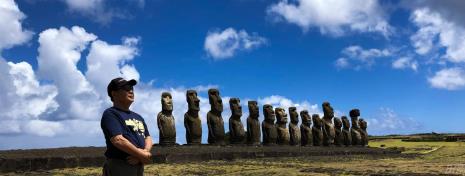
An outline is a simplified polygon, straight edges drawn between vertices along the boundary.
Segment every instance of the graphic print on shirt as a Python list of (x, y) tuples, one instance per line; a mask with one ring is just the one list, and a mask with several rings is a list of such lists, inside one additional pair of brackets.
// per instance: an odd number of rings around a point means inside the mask
[(125, 120), (125, 124), (131, 128), (132, 128), (132, 130), (142, 136), (144, 136), (145, 128), (142, 122), (138, 120), (134, 119), (127, 119), (129, 120)]

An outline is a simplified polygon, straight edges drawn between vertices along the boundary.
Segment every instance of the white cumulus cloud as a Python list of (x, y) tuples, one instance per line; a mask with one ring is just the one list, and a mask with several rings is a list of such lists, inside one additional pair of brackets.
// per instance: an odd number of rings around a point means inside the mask
[(204, 49), (208, 55), (217, 60), (229, 58), (233, 57), (238, 52), (242, 50), (251, 50), (255, 48), (259, 47), (267, 43), (266, 39), (255, 34), (250, 35), (244, 30), (237, 31), (232, 28), (228, 28), (222, 31), (211, 31), (207, 34), (204, 45)]
[(409, 68), (415, 71), (417, 71), (418, 67), (418, 62), (409, 57), (402, 57), (392, 62), (392, 67), (396, 69), (402, 69)]
[(302, 28), (306, 32), (310, 27), (315, 27), (319, 28), (321, 33), (336, 36), (344, 35), (347, 31), (366, 32), (378, 32), (386, 36), (390, 35), (392, 28), (389, 24), (380, 5), (377, 0), (281, 0), (276, 4), (271, 5), (267, 10), (268, 14), (284, 20), (290, 23), (295, 24)]
[(367, 131), (368, 129), (369, 134), (374, 135), (398, 134), (410, 134), (418, 132), (423, 129), (423, 124), (411, 117), (406, 116), (397, 114), (393, 109), (389, 108), (383, 108), (385, 107), (379, 109), (374, 116), (367, 117), (365, 118), (362, 113), (361, 118), (363, 118), (368, 122), (368, 126)]
[(342, 50), (343, 57), (340, 58), (335, 61), (335, 66), (338, 68), (352, 68), (356, 70), (358, 70), (365, 67), (368, 68), (372, 66), (376, 61), (376, 59), (388, 57), (393, 55), (393, 51), (389, 49), (378, 49), (374, 48), (370, 49), (365, 49), (360, 46), (356, 45), (352, 45), (352, 46), (347, 47)]
[(0, 24), (2, 24), (2, 27), (0, 27), (0, 55), (2, 49), (6, 49), (26, 42), (30, 40), (33, 34), (32, 32), (23, 28), (21, 22), (26, 17), (19, 9), (16, 3), (12, 0), (3, 0), (0, 4)]
[(435, 73), (436, 74), (432, 77), (428, 78), (428, 80), (432, 87), (441, 89), (452, 90), (456, 90), (465, 87), (465, 73), (463, 69), (459, 67), (454, 67), (452, 68), (446, 68), (439, 71)]

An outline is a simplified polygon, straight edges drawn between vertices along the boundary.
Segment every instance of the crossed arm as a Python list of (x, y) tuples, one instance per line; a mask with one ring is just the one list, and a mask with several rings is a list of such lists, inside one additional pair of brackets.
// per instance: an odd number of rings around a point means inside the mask
[(136, 164), (140, 162), (144, 163), (142, 164), (147, 164), (151, 163), (151, 158), (152, 156), (150, 150), (151, 152), (152, 144), (152, 140), (150, 136), (145, 137), (145, 145), (144, 149), (140, 149), (135, 146), (124, 137), (120, 134), (119, 135), (113, 136), (110, 140), (114, 146), (123, 151), (129, 154), (128, 161), (131, 164)]

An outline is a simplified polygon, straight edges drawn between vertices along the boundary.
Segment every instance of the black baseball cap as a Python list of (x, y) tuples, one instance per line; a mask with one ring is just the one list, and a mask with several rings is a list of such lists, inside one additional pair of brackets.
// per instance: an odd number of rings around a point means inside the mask
[(137, 81), (133, 79), (129, 80), (126, 80), (120, 77), (119, 77), (111, 80), (107, 87), (107, 92), (109, 97), (112, 98), (111, 95), (111, 91), (116, 91), (122, 88), (123, 86), (128, 85), (133, 86), (137, 84)]

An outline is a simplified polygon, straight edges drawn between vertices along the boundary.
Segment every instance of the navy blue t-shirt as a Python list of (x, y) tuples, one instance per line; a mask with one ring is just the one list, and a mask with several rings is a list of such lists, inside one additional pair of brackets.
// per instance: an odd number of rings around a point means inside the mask
[(145, 145), (145, 138), (150, 135), (148, 129), (144, 120), (140, 115), (134, 112), (130, 111), (126, 111), (113, 107), (112, 107), (105, 110), (102, 116), (101, 123), (101, 127), (105, 137), (107, 149), (104, 155), (108, 158), (126, 159), (130, 155), (125, 152), (115, 147), (110, 141), (111, 137), (121, 134), (124, 137), (134, 145), (139, 148), (144, 149)]

